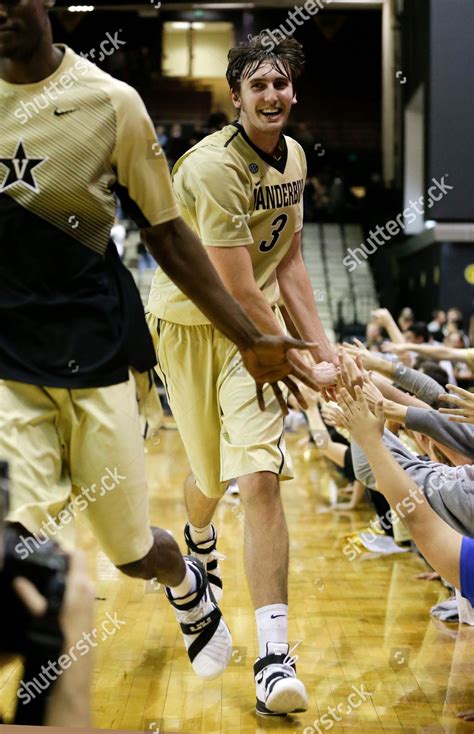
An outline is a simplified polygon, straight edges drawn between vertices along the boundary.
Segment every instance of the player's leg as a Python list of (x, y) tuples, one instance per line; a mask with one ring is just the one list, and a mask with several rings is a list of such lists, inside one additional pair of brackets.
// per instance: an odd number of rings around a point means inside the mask
[(166, 596), (175, 609), (183, 634), (186, 648), (194, 669), (201, 678), (212, 678), (221, 674), (227, 665), (232, 643), (228, 629), (210, 590), (205, 570), (200, 562), (188, 556), (183, 559), (176, 543), (170, 534), (158, 528), (150, 528), (148, 495), (146, 485), (143, 439), (141, 435), (134, 380), (132, 376), (128, 382), (103, 388), (70, 391), (70, 408), (68, 418), (70, 425), (70, 465), (74, 488), (74, 505), (79, 511), (79, 502), (92, 525), (95, 534), (109, 558), (123, 573), (136, 578), (155, 579), (164, 585)]
[(213, 513), (226, 485), (220, 481), (220, 413), (216, 389), (216, 367), (213, 344), (215, 331), (211, 325), (185, 326), (157, 320), (152, 314), (147, 314), (147, 321), (154, 340), (158, 362), (157, 371), (166, 388), (168, 400), (194, 474), (185, 481), (185, 499), (188, 518), (184, 534), (189, 553), (200, 559), (206, 568), (211, 588), (218, 602), (222, 596), (222, 582), (217, 551), (217, 531), (212, 522)]
[[(217, 551), (217, 531), (212, 521), (214, 513), (220, 498), (208, 497), (200, 490), (194, 479), (194, 475), (190, 474), (185, 481), (184, 494), (188, 520), (184, 532), (185, 539), (189, 553), (197, 558), (202, 562), (206, 569), (209, 582), (217, 602), (222, 599), (223, 588), (222, 577), (219, 562), (220, 557)], [(203, 452), (207, 447), (202, 447)]]
[(59, 431), (59, 421), (61, 396), (65, 391), (12, 381), (0, 380), (0, 457), (9, 463), (10, 491), (8, 521), (16, 524), (18, 529), (24, 528), (26, 532), (21, 540), (20, 558), (41, 548), (49, 538), (66, 545), (73, 545), (71, 527), (62, 527), (55, 523), (55, 516), (67, 501), (71, 491), (71, 482), (65, 466), (65, 453), (64, 442)]
[[(255, 610), (274, 605), (285, 605), (284, 624), (278, 623), (263, 629), (259, 625), (259, 639), (260, 655), (264, 652), (267, 642), (287, 642), (288, 565), (289, 561), (289, 546), (287, 525), (281, 498), (278, 476), (271, 472), (259, 472), (239, 477), (240, 494), (245, 513), (244, 538), (244, 559), (246, 576)], [(281, 618), (282, 611), (272, 610), (275, 617)], [(285, 626), (286, 630), (282, 636), (279, 632)]]
[(246, 575), (255, 610), (259, 644), (259, 657), (254, 668), (257, 687), (257, 713), (264, 715), (274, 715), (306, 710), (308, 702), (304, 684), (296, 678), (294, 662), (289, 650), (288, 639), (288, 532), (280, 492), (279, 480), (292, 478), (292, 468), (283, 437), (283, 417), (271, 389), (266, 390), (266, 412), (260, 412), (255, 397), (255, 387), (250, 377), (242, 367), (235, 351), (230, 351), (219, 381), (219, 397), (222, 413), (222, 429), (221, 444), (223, 481), (237, 476), (245, 512), (244, 553)]

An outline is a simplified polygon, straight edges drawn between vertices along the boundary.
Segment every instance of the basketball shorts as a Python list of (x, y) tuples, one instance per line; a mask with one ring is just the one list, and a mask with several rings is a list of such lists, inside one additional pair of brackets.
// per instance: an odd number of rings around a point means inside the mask
[[(147, 313), (147, 319), (157, 352), (157, 370), (166, 390), (170, 406), (186, 451), (197, 486), (207, 496), (217, 498), (224, 493), (229, 480), (255, 472), (266, 471), (274, 473), (282, 480), (293, 479), (292, 463), (285, 444), (282, 412), (271, 387), (267, 385), (264, 391), (266, 410), (261, 412), (257, 403), (255, 382), (244, 367), (238, 348), (211, 325), (182, 325), (158, 319), (151, 313)], [(282, 316), (276, 308), (275, 313), (282, 327), (286, 331)]]
[(102, 549), (115, 565), (129, 564), (146, 556), (154, 543), (150, 528), (144, 456), (134, 377), (130, 375), (130, 381), (102, 388), (72, 389), (43, 387), (0, 379), (0, 459), (8, 461), (11, 475), (9, 521), (20, 523), (39, 538), (50, 537), (68, 549), (74, 519), (79, 515), (87, 517)]

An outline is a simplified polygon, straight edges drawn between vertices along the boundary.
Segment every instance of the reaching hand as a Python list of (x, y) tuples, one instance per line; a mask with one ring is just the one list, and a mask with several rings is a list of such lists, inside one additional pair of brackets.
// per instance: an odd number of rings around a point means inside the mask
[(341, 349), (340, 352), (340, 375), (338, 381), (338, 391), (344, 387), (353, 397), (355, 396), (354, 389), (355, 385), (362, 387), (363, 382), (363, 378), (361, 370), (354, 360), (350, 357), (348, 353)]
[(380, 308), (372, 311), (371, 313), (371, 317), (377, 320), (380, 324), (385, 325), (388, 321), (392, 321), (393, 318), (389, 310), (385, 308)]
[(295, 377), (304, 384), (316, 390), (319, 388), (308, 372), (303, 370), (301, 366), (296, 364), (288, 352), (293, 349), (304, 350), (312, 348), (314, 344), (284, 336), (261, 335), (253, 343), (251, 347), (240, 349), (244, 366), (257, 383), (257, 397), (260, 409), (265, 410), (263, 390), (265, 384), (270, 383), (284, 415), (289, 412), (282, 392), (278, 384), (279, 380), (285, 384), (304, 409), (308, 406), (297, 385), (290, 377)]
[(406, 343), (396, 343), (388, 341), (384, 341), (381, 346), (381, 351), (385, 353), (402, 354), (410, 350), (410, 345)]
[(339, 403), (344, 415), (344, 422), (346, 427), (350, 432), (355, 441), (362, 446), (367, 442), (371, 442), (376, 438), (383, 436), (384, 421), (382, 403), (377, 403), (375, 416), (371, 413), (360, 387), (356, 384), (355, 389), (355, 400), (346, 388), (342, 388), (339, 395)]
[(371, 411), (374, 412), (375, 410), (375, 406), (380, 402), (384, 403), (384, 397), (380, 389), (376, 386), (372, 380), (372, 375), (364, 370), (362, 370), (363, 380), (362, 391)]
[(468, 391), (453, 385), (449, 384), (445, 387), (451, 392), (456, 394), (441, 394), (438, 399), (448, 403), (452, 403), (454, 407), (440, 408), (438, 412), (445, 414), (449, 414), (449, 422), (466, 423), (474, 424), (474, 393)]
[(386, 361), (376, 355), (365, 347), (358, 339), (354, 338), (354, 344), (343, 343), (344, 348), (351, 358), (355, 360), (359, 358), (363, 367), (369, 370), (377, 370), (382, 364), (382, 367), (386, 365)]
[(341, 428), (345, 427), (344, 418), (342, 411), (337, 405), (333, 404), (323, 403), (321, 407), (321, 414), (326, 424), (332, 426), (336, 428)]

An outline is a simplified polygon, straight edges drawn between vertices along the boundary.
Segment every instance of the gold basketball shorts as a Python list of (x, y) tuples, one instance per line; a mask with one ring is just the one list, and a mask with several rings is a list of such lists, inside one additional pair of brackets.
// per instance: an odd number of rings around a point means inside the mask
[(0, 459), (7, 461), (10, 467), (11, 483), (9, 521), (21, 523), (26, 529), (40, 537), (49, 536), (66, 546), (70, 540), (69, 526), (78, 515), (86, 516), (102, 549), (116, 566), (136, 561), (147, 555), (154, 543), (150, 528), (143, 439), (141, 433), (134, 377), (130, 375), (130, 381), (102, 388), (71, 389), (44, 387), (0, 379)]
[[(186, 451), (197, 486), (208, 497), (221, 497), (230, 479), (261, 471), (273, 472), (282, 480), (293, 479), (291, 459), (285, 445), (282, 413), (271, 387), (267, 385), (264, 391), (266, 410), (261, 412), (257, 403), (255, 382), (244, 367), (237, 347), (210, 324), (196, 325), (182, 325), (158, 319), (154, 314), (148, 312), (147, 319), (157, 352), (157, 371), (165, 387), (171, 409)], [(276, 309), (277, 318), (286, 332), (281, 313)]]

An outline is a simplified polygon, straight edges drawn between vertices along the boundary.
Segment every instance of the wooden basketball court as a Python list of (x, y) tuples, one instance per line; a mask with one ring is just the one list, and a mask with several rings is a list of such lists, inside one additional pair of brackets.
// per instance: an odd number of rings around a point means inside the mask
[[(218, 509), (219, 550), (228, 557), (223, 563), (224, 593), (222, 608), (231, 629), (235, 646), (229, 667), (221, 679), (205, 683), (196, 678), (187, 659), (173, 612), (156, 583), (131, 580), (120, 575), (98, 548), (85, 523), (80, 524), (80, 545), (87, 550), (90, 570), (97, 584), (97, 627), (108, 613), (126, 623), (113, 635), (97, 642), (93, 687), (93, 725), (99, 728), (195, 734), (252, 734), (267, 731), (307, 734), (332, 730), (336, 732), (398, 732), (411, 733), (474, 732), (474, 724), (456, 720), (456, 712), (474, 707), (472, 684), (474, 673), (474, 628), (439, 622), (430, 617), (429, 608), (449, 595), (439, 582), (415, 581), (415, 575), (428, 569), (413, 553), (351, 561), (342, 552), (346, 536), (368, 525), (371, 515), (368, 509), (341, 513), (320, 511), (328, 504), (330, 480), (344, 484), (328, 463), (301, 445), (304, 434), (288, 436), (298, 479), (282, 485), (291, 539), (290, 612), (290, 641), (303, 640), (296, 651), (300, 656), (297, 672), (306, 684), (310, 698), (309, 712), (284, 719), (260, 719), (254, 713), (255, 695), (252, 668), (257, 649), (254, 616), (243, 573), (242, 550), (243, 515), (238, 499), (225, 498)], [(184, 551), (182, 532), (185, 517), (181, 488), (189, 468), (177, 431), (163, 429), (159, 439), (147, 445), (152, 521), (173, 532)], [(12, 709), (20, 667), (17, 663), (3, 670), (0, 679), (2, 707), (8, 714)]]

